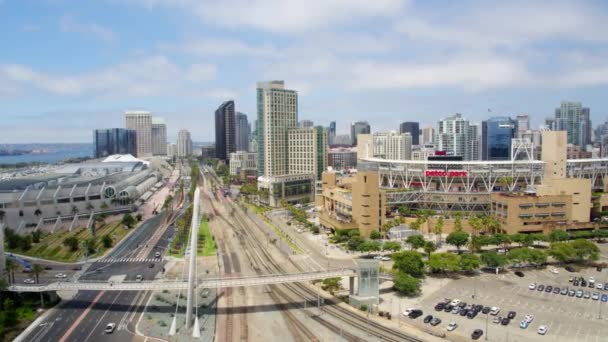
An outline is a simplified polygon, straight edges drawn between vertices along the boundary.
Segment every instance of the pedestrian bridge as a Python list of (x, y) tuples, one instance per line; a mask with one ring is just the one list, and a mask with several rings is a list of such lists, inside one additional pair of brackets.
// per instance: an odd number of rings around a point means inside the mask
[[(8, 287), (8, 291), (19, 292), (73, 291), (83, 290), (126, 291), (167, 290), (183, 290), (188, 288), (188, 279), (183, 280), (162, 280), (137, 282), (131, 281), (116, 282), (104, 281), (85, 281), (81, 280), (76, 282), (64, 281), (55, 282), (47, 284), (31, 285), (12, 285)], [(232, 277), (205, 279), (197, 282), (197, 287), (202, 288), (217, 288), (240, 287), (299, 282), (304, 282), (339, 277), (353, 277), (357, 276), (357, 271), (353, 269), (335, 269), (337, 270), (320, 271), (289, 274), (274, 274), (239, 277)]]

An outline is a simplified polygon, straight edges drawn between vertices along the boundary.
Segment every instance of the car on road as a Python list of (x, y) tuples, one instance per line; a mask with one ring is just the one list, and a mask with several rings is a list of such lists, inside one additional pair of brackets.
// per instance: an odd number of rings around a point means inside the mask
[(48, 265), (43, 267), (45, 268), (43, 269), (48, 270), (52, 270), (52, 267)]
[(33, 279), (29, 278), (26, 279), (25, 278), (23, 282), (26, 284), (33, 284), (36, 282)]
[(387, 256), (384, 256), (380, 259), (383, 261), (390, 261), (391, 259), (391, 258)]
[(477, 340), (483, 335), (483, 331), (481, 329), (477, 329), (472, 332), (471, 337), (473, 340)]
[(592, 295), (592, 300), (599, 300), (599, 294), (598, 292), (594, 292)]
[(549, 328), (545, 325), (542, 325), (538, 328), (537, 333), (541, 335), (545, 335), (547, 333), (548, 329)]
[(559, 274), (559, 271), (555, 268), (553, 268), (549, 271), (554, 274)]
[(458, 326), (458, 324), (454, 322), (452, 322), (448, 324), (446, 329), (448, 330), (446, 331), (451, 331), (455, 330)]
[(543, 291), (545, 288), (545, 286), (541, 284), (537, 286), (537, 291)]
[(382, 256), (380, 255), (376, 255), (378, 256), (374, 256), (373, 259), (376, 260), (381, 260), (382, 258)]
[(509, 324), (510, 323), (510, 319), (507, 317), (505, 318), (503, 318), (500, 323), (501, 323), (501, 325), (505, 326)]
[(108, 323), (105, 328), (104, 331), (106, 334), (110, 334), (114, 332), (116, 325), (115, 323)]
[(519, 325), (521, 329), (527, 329), (528, 325), (529, 327), (530, 322), (526, 321), (527, 320), (522, 320)]
[(536, 288), (536, 283), (532, 283), (528, 285), (528, 288), (531, 290), (535, 290)]
[(136, 277), (136, 281), (139, 282), (141, 282), (143, 280), (143, 276), (141, 275), (137, 275)]
[(500, 312), (500, 308), (498, 307), (492, 307), (489, 313), (491, 313), (489, 314), (495, 316)]
[(71, 269), (77, 271), (78, 271), (82, 270), (82, 266), (76, 266)]
[(514, 311), (509, 311), (507, 315), (508, 320), (509, 319), (512, 319), (516, 317), (516, 312)]
[(576, 272), (576, 270), (571, 266), (566, 266), (565, 269), (569, 272)]
[(440, 318), (436, 317), (435, 317), (431, 320), (430, 324), (433, 326), (437, 326), (438, 325), (443, 321)]
[(155, 252), (155, 256), (156, 258), (160, 258), (161, 254), (160, 252)]
[(433, 316), (432, 315), (428, 315), (424, 318), (423, 322), (425, 323), (429, 323), (433, 320)]
[(423, 311), (418, 309), (413, 309), (408, 315), (409, 318), (414, 319), (415, 319), (423, 315)]
[(67, 278), (67, 275), (63, 273), (59, 273), (57, 274), (53, 277), (60, 279)]
[(525, 276), (523, 272), (519, 271), (515, 271), (514, 274), (519, 277), (523, 277)]

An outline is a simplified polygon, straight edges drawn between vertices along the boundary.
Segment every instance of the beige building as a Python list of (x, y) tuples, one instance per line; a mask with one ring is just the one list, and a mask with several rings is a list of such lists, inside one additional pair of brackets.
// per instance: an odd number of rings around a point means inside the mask
[(320, 200), (322, 210), (319, 216), (321, 225), (332, 230), (347, 229), (354, 229), (358, 228), (362, 236), (369, 237), (372, 231), (379, 231), (385, 217), (383, 208), (385, 200), (384, 191), (378, 188), (378, 174), (374, 172), (360, 172), (353, 176), (337, 178), (337, 173), (329, 171), (322, 174), (322, 192)]
[(327, 167), (326, 155), (327, 145), (327, 133), (325, 129), (320, 127), (289, 129), (287, 133), (288, 143), (288, 174), (313, 174), (316, 179), (321, 179), (321, 174)]
[(190, 133), (188, 130), (183, 129), (178, 132), (177, 149), (177, 156), (180, 157), (186, 157), (192, 155), (192, 141)]
[(229, 166), (230, 174), (234, 176), (238, 176), (243, 179), (249, 176), (255, 176), (257, 171), (256, 160), (256, 153), (249, 152), (243, 151), (239, 151), (230, 153)]
[(152, 151), (153, 155), (159, 155), (163, 156), (168, 154), (167, 151), (167, 130), (166, 125), (163, 119), (158, 117), (153, 117), (151, 126), (152, 142)]
[(132, 129), (136, 131), (136, 143), (137, 157), (151, 157), (153, 152), (152, 137), (152, 117), (150, 112), (146, 111), (127, 111), (125, 114), (125, 127), (128, 129)]

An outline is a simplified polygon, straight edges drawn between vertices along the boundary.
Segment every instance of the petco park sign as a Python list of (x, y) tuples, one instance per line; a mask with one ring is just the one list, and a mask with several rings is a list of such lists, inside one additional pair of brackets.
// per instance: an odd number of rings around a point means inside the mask
[(459, 170), (450, 170), (446, 171), (442, 170), (426, 170), (425, 172), (425, 176), (430, 177), (466, 177), (467, 175), (467, 171)]

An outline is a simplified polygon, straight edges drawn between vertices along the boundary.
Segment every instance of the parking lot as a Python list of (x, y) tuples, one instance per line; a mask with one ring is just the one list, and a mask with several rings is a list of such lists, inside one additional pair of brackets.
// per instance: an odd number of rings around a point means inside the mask
[[(559, 274), (550, 273), (550, 267), (542, 270), (524, 270), (525, 275), (522, 279), (511, 272), (502, 275), (484, 274), (472, 278), (465, 277), (451, 282), (435, 292), (422, 301), (423, 316), (413, 320), (405, 318), (409, 323), (428, 330), (445, 333), (449, 339), (452, 334), (457, 339), (463, 338), (470, 339), (471, 332), (476, 329), (482, 329), (490, 341), (578, 341), (593, 342), (605, 341), (608, 334), (608, 303), (590, 299), (574, 297), (528, 289), (529, 284), (533, 283), (593, 292), (608, 293), (607, 291), (572, 285), (568, 280), (573, 276), (582, 276), (587, 279), (592, 275), (598, 284), (608, 282), (608, 270), (599, 272), (592, 268), (573, 273), (568, 272), (562, 268), (557, 268)], [(495, 306), (500, 308), (500, 313), (496, 316), (505, 317), (508, 311), (515, 311), (518, 315), (506, 326), (493, 323), (494, 316), (481, 313), (472, 319), (455, 314), (434, 310), (435, 304), (445, 298), (458, 299), (469, 304), (480, 304), (484, 306)], [(423, 323), (422, 319), (429, 314), (441, 319), (442, 323), (435, 327)], [(519, 324), (526, 314), (533, 314), (535, 318), (527, 329), (520, 329)], [(548, 326), (548, 333), (543, 336), (536, 333), (540, 325)], [(446, 327), (451, 322), (457, 322), (458, 328), (452, 332), (447, 332)]]

